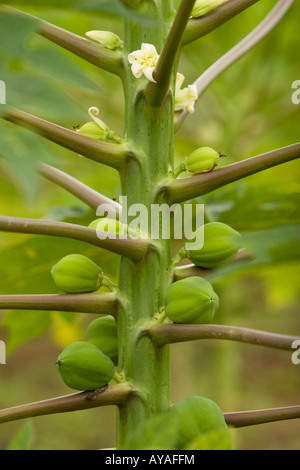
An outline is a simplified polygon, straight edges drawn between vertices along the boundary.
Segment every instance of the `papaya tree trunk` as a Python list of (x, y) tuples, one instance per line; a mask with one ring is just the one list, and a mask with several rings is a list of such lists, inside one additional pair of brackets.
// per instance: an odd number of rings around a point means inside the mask
[[(170, 373), (169, 346), (158, 347), (149, 337), (140, 335), (141, 330), (154, 316), (163, 304), (166, 290), (171, 281), (171, 241), (167, 239), (154, 240), (155, 245), (141, 262), (135, 264), (125, 257), (121, 258), (120, 275), (120, 289), (125, 298), (118, 316), (119, 356), (119, 369), (134, 382), (136, 392), (126, 406), (120, 408), (118, 428), (118, 444), (122, 443), (126, 435), (146, 418), (170, 407)], [(134, 204), (141, 204), (149, 217), (148, 222), (149, 233), (151, 233), (151, 204), (164, 202), (156, 200), (157, 186), (158, 182), (165, 178), (173, 165), (174, 111), (173, 92), (169, 93), (163, 107), (153, 108), (149, 102), (145, 88), (141, 89), (141, 82), (146, 85), (142, 79), (137, 80), (132, 73), (128, 62), (125, 86), (126, 108), (126, 131), (127, 137), (138, 151), (139, 159), (129, 163), (121, 175), (122, 194), (127, 197), (127, 206), (132, 208)], [(167, 35), (173, 16), (173, 1), (164, 0), (156, 3), (148, 2), (147, 7), (149, 18), (159, 23), (159, 27), (147, 30), (141, 25), (127, 21), (125, 28), (125, 43), (127, 47), (127, 53), (140, 49), (142, 43), (154, 43), (159, 53)], [(128, 215), (129, 224), (134, 213)]]

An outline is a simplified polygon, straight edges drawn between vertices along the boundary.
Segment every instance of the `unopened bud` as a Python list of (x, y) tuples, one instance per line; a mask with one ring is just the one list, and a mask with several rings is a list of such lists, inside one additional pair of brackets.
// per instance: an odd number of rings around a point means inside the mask
[(95, 31), (90, 31), (86, 33), (86, 36), (102, 45), (104, 47), (110, 50), (118, 50), (123, 49), (124, 45), (123, 41), (121, 40), (119, 36), (112, 32), (108, 31), (101, 31), (93, 30)]
[(228, 0), (197, 0), (192, 11), (191, 16), (197, 18), (205, 15), (214, 9), (226, 2)]

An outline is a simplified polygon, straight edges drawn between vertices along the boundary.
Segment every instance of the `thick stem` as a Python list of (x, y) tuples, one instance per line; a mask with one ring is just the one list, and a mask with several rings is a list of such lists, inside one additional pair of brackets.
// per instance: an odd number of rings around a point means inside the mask
[(196, 0), (182, 0), (177, 12), (174, 22), (168, 35), (153, 75), (156, 84), (150, 83), (148, 85), (148, 92), (149, 92), (152, 105), (156, 106), (160, 106), (163, 102), (170, 89), (171, 82), (173, 74), (173, 69), (177, 55), (186, 26)]
[(130, 396), (134, 391), (132, 387), (128, 382), (124, 383), (102, 388), (94, 391), (87, 391), (50, 399), (0, 410), (0, 424), (17, 420), (33, 417), (84, 410), (98, 407), (115, 405), (121, 407), (126, 403)]
[(84, 313), (111, 315), (116, 316), (118, 309), (118, 296), (114, 293), (103, 293), (99, 294), (68, 294), (22, 295), (0, 295), (0, 310), (9, 310), (13, 309), (20, 310), (57, 311)]
[(96, 211), (100, 205), (107, 204), (113, 207), (115, 211), (117, 219), (119, 220), (122, 208), (121, 205), (117, 202), (99, 193), (68, 174), (62, 171), (47, 164), (43, 163), (39, 165), (39, 173), (49, 180), (65, 189), (72, 194), (85, 203), (90, 207)]
[(206, 35), (239, 14), (259, 1), (260, 0), (229, 0), (217, 8), (213, 10), (208, 14), (204, 16), (199, 18), (191, 19), (188, 24), (185, 31), (182, 42), (182, 45), (185, 45), (198, 39)]
[[(148, 332), (157, 344), (161, 345), (190, 341), (208, 339), (228, 340), (263, 346), (290, 351), (292, 351), (292, 346), (293, 342), (300, 339), (300, 337), (283, 335), (250, 329), (224, 325), (204, 325), (170, 324), (158, 325), (151, 326)], [(147, 334), (147, 330), (143, 333)]]
[[(205, 277), (210, 274), (215, 270), (206, 268), (201, 268), (191, 263), (186, 265), (176, 266), (174, 270), (173, 280), (176, 281), (187, 278), (193, 276)], [(243, 261), (249, 261), (253, 260), (253, 256), (251, 256), (245, 249), (239, 250), (235, 259), (233, 262), (236, 263)]]
[(281, 164), (300, 158), (300, 142), (292, 145), (263, 154), (258, 156), (243, 160), (239, 162), (225, 166), (212, 172), (195, 176), (175, 180), (171, 179), (160, 189), (167, 194), (167, 198), (170, 204), (182, 202), (201, 196), (231, 183), (254, 174)]
[(96, 66), (113, 73), (122, 76), (123, 72), (123, 61), (122, 54), (119, 52), (109, 50), (96, 44), (91, 41), (56, 26), (50, 23), (35, 17), (25, 12), (4, 5), (0, 7), (0, 10), (13, 15), (19, 15), (37, 20), (37, 33), (43, 37), (63, 48), (71, 52)]
[[(279, 0), (277, 4), (262, 22), (248, 35), (227, 53), (218, 60), (201, 75), (194, 83), (197, 88), (199, 99), (208, 87), (226, 70), (260, 42), (274, 29), (287, 12), (295, 0)], [(189, 114), (185, 108), (175, 119), (175, 129), (177, 130)]]
[(225, 413), (224, 416), (226, 421), (229, 426), (236, 428), (269, 423), (300, 418), (300, 406), (294, 406), (278, 408), (259, 410), (241, 412)]
[[(140, 337), (140, 330), (158, 311), (163, 302), (166, 290), (171, 281), (171, 240), (155, 240), (156, 248), (150, 251), (146, 259), (135, 265), (129, 263), (125, 258), (121, 259), (119, 288), (126, 296), (127, 303), (121, 309), (118, 317), (119, 355), (119, 370), (136, 384), (141, 393), (136, 395), (120, 410), (118, 420), (118, 446), (122, 445), (126, 436), (148, 417), (170, 407), (171, 403), (169, 347), (157, 347), (149, 337)], [(126, 83), (126, 131), (131, 141), (140, 148), (144, 158), (140, 165), (132, 164), (121, 174), (122, 193), (127, 196), (128, 208), (132, 208), (137, 203), (143, 205), (149, 225), (147, 231), (151, 232), (151, 208), (156, 196), (156, 185), (159, 180), (166, 177), (173, 164), (174, 107), (171, 93), (161, 108), (153, 108), (147, 99), (146, 94), (139, 89), (139, 80), (135, 79), (128, 65)], [(129, 53), (139, 47), (142, 42), (154, 43), (159, 51), (169, 30), (169, 25), (173, 15), (173, 6), (171, 0), (158, 1), (156, 6), (148, 4), (149, 16), (155, 20), (158, 28), (147, 32), (147, 38), (142, 25), (127, 21), (125, 31), (125, 43)], [(135, 216), (131, 213), (129, 220)]]
[(83, 135), (37, 117), (16, 109), (7, 108), (2, 116), (2, 118), (17, 125), (24, 127), (61, 146), (87, 158), (109, 166), (118, 170), (122, 169), (128, 159), (134, 158), (134, 154), (127, 144), (113, 144), (97, 140)]
[(150, 248), (150, 244), (147, 240), (127, 238), (122, 239), (118, 236), (111, 237), (100, 239), (99, 236), (107, 237), (107, 233), (91, 228), (78, 225), (61, 222), (43, 220), (39, 219), (34, 219), (20, 218), (4, 216), (0, 216), (0, 231), (29, 234), (52, 236), (74, 239), (97, 246), (127, 257), (134, 261), (137, 261), (145, 257)]

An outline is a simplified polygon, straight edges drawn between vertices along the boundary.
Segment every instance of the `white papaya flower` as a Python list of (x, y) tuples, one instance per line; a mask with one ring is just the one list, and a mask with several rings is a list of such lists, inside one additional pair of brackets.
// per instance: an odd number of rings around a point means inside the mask
[(185, 77), (179, 72), (176, 79), (175, 102), (175, 112), (180, 110), (185, 109), (190, 113), (194, 113), (194, 105), (198, 98), (198, 93), (196, 85), (191, 85), (181, 90)]
[(133, 74), (136, 78), (140, 78), (143, 74), (149, 81), (156, 83), (153, 77), (153, 73), (157, 63), (159, 56), (156, 49), (154, 45), (145, 43), (143, 43), (140, 50), (134, 51), (128, 55), (128, 59), (130, 64), (132, 65), (131, 68)]
[(208, 13), (212, 10), (226, 2), (228, 0), (197, 0), (192, 11), (191, 16), (194, 17), (200, 17), (205, 15)]

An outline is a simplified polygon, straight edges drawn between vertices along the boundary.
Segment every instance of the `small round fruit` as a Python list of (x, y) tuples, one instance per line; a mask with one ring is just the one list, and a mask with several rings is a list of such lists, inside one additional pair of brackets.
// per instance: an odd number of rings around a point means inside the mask
[(84, 293), (97, 291), (102, 285), (103, 272), (99, 266), (90, 259), (82, 255), (76, 254), (71, 254), (61, 259), (51, 270), (51, 274), (56, 285), (60, 290), (66, 293)]
[(217, 165), (220, 157), (223, 156), (221, 152), (217, 152), (211, 148), (207, 147), (201, 147), (196, 150), (187, 157), (185, 163), (186, 171), (189, 173), (194, 175), (199, 173), (212, 171)]
[(101, 231), (112, 233), (119, 235), (121, 234), (122, 235), (126, 233), (126, 226), (117, 220), (106, 217), (102, 217), (104, 218), (97, 219), (90, 223), (89, 227)]
[(113, 316), (108, 315), (106, 316), (100, 317), (91, 322), (88, 327), (86, 333), (86, 337), (87, 341), (95, 345), (99, 349), (115, 363), (113, 364), (117, 364), (118, 358), (118, 344), (117, 329), (116, 322)]
[(82, 341), (83, 342), (74, 342), (67, 346), (59, 356), (56, 363), (60, 374), (65, 384), (72, 389), (83, 391), (94, 390), (102, 387), (108, 383), (114, 376), (114, 364), (107, 356), (91, 343)]
[(106, 141), (108, 140), (108, 131), (101, 128), (96, 122), (92, 121), (85, 124), (77, 130), (78, 133), (83, 135), (97, 140)]
[(166, 296), (165, 314), (168, 318), (175, 323), (206, 324), (211, 323), (219, 306), (219, 296), (214, 292), (213, 288), (209, 282), (203, 278), (194, 276), (173, 283), (168, 289)]
[(241, 246), (241, 241), (242, 237), (241, 234), (226, 224), (219, 222), (213, 222), (204, 225), (204, 245), (199, 249), (187, 250), (188, 257), (196, 266), (204, 268), (216, 268), (224, 264), (233, 260), (236, 256)]
[(216, 403), (209, 399), (198, 396), (192, 396), (174, 405), (171, 409), (171, 413), (174, 414), (178, 425), (178, 432), (177, 449), (181, 450), (201, 434), (209, 433), (215, 430), (228, 429), (223, 412)]

